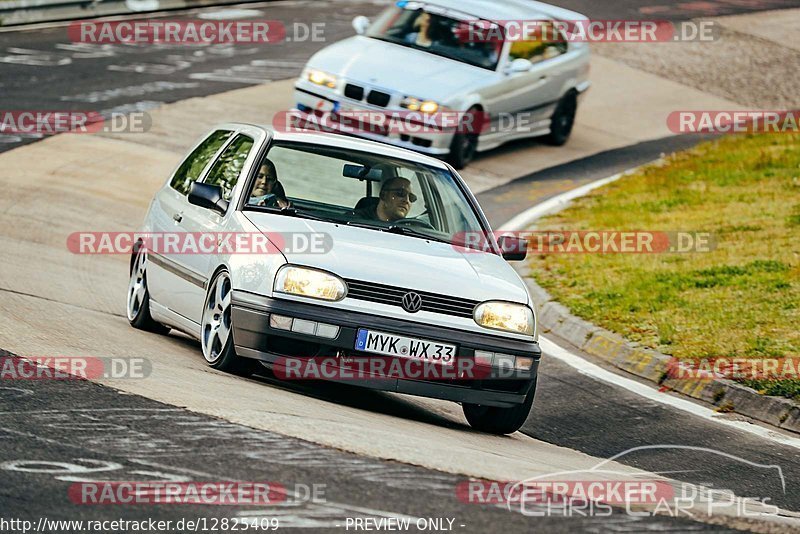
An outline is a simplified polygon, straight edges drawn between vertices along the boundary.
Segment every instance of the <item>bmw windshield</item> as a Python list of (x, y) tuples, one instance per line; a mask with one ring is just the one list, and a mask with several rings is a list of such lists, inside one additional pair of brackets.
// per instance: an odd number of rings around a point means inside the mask
[(501, 40), (488, 40), (470, 39), (469, 22), (476, 19), (420, 2), (405, 2), (400, 6), (396, 6), (386, 9), (368, 29), (366, 36), (427, 52), (486, 69), (495, 71), (503, 44)]
[(448, 170), (401, 159), (320, 145), (290, 142), (275, 142), (259, 164), (244, 200), (245, 209), (273, 211), (288, 216), (309, 218), (461, 245), (465, 243), (465, 236), (486, 235), (481, 222), (455, 178)]

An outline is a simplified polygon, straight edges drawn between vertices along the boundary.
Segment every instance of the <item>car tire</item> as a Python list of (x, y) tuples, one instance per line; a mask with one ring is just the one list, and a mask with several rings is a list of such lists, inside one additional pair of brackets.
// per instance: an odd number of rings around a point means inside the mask
[(505, 408), (464, 403), (462, 407), (465, 416), (471, 427), (476, 430), (499, 435), (511, 434), (523, 426), (532, 408), (536, 387), (535, 383), (523, 403), (517, 406)]
[[(479, 133), (468, 133), (462, 132), (459, 126), (457, 133), (453, 136), (447, 160), (456, 170), (460, 170), (464, 168), (474, 159), (477, 149), (479, 138)], [(467, 110), (467, 115), (473, 115), (473, 117), (481, 113), (478, 108), (474, 107)]]
[(555, 146), (562, 146), (567, 142), (571, 134), (574, 124), (575, 117), (577, 109), (577, 97), (576, 93), (571, 91), (564, 96), (559, 102), (552, 116), (550, 126), (550, 133), (543, 139), (549, 144)]
[(235, 351), (231, 310), (231, 279), (227, 270), (221, 269), (216, 273), (208, 287), (201, 319), (201, 346), (204, 358), (210, 367), (226, 372), (243, 376), (248, 376), (254, 372), (257, 366), (257, 361), (238, 356)]
[(131, 260), (129, 285), (127, 295), (127, 317), (131, 325), (135, 328), (159, 334), (167, 334), (170, 329), (154, 320), (150, 312), (150, 298), (147, 283), (146, 271), (148, 260), (148, 255), (145, 247), (139, 247), (133, 255)]

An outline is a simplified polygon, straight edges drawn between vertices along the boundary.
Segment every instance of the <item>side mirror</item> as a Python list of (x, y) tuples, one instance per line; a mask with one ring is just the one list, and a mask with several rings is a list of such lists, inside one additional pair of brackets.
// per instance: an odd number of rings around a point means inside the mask
[(530, 60), (522, 58), (517, 58), (511, 62), (507, 70), (508, 73), (515, 74), (522, 73), (530, 71), (533, 65)]
[(357, 34), (361, 35), (365, 33), (370, 24), (370, 20), (365, 16), (361, 15), (354, 18), (352, 22), (352, 25)]
[(201, 183), (194, 181), (191, 185), (188, 197), (189, 203), (195, 205), (218, 212), (219, 214), (224, 215), (228, 208), (229, 202), (223, 199), (223, 189), (219, 186)]
[(498, 237), (497, 241), (502, 253), (502, 257), (508, 261), (521, 261), (525, 259), (527, 255), (528, 242), (524, 239), (506, 235)]

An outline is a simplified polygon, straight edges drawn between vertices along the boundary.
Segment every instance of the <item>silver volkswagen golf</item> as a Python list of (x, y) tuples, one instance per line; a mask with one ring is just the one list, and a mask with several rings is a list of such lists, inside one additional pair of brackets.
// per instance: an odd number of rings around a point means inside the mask
[[(583, 42), (570, 42), (554, 21), (574, 23), (588, 20), (584, 15), (532, 0), (434, 0), (425, 2), (401, 1), (385, 10), (373, 23), (361, 16), (352, 21), (358, 35), (326, 47), (311, 57), (295, 86), (296, 109), (306, 126), (341, 131), (448, 159), (457, 170), (467, 165), (478, 151), (488, 150), (515, 139), (542, 136), (553, 145), (565, 144), (573, 127), (579, 96), (589, 88), (589, 46)], [(431, 128), (385, 128), (379, 123), (357, 128), (340, 128), (337, 117), (358, 113), (414, 113), (433, 116), (451, 113), (481, 126), (463, 129), (457, 121), (440, 120)]]
[(247, 374), (261, 361), (283, 379), (332, 379), (371, 388), (461, 402), (470, 425), (496, 434), (514, 432), (524, 423), (533, 403), (540, 355), (533, 304), (525, 284), (507, 261), (525, 258), (525, 242), (512, 237), (495, 239), (473, 195), (453, 168), (439, 160), (388, 145), (336, 135), (274, 132), (266, 128), (243, 124), (222, 124), (207, 134), (186, 157), (154, 197), (131, 258), (127, 303), (127, 316), (133, 327), (162, 332), (171, 327), (199, 339), (205, 361), (215, 369)]

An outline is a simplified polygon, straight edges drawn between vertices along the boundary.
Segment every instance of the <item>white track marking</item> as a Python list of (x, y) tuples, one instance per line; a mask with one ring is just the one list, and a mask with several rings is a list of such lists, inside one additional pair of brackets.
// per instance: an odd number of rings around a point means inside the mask
[[(706, 407), (668, 393), (659, 391), (650, 385), (613, 373), (558, 345), (546, 337), (540, 335), (540, 344), (544, 352), (574, 368), (580, 373), (625, 389), (646, 399), (654, 401), (728, 427), (743, 431), (767, 440), (800, 449), (800, 438), (793, 437), (750, 422), (733, 420)], [(527, 229), (531, 224), (541, 217), (564, 209), (570, 201), (585, 195), (595, 189), (619, 179), (642, 168), (638, 167), (615, 175), (589, 183), (551, 198), (521, 213), (500, 227), (500, 231), (519, 231)]]

